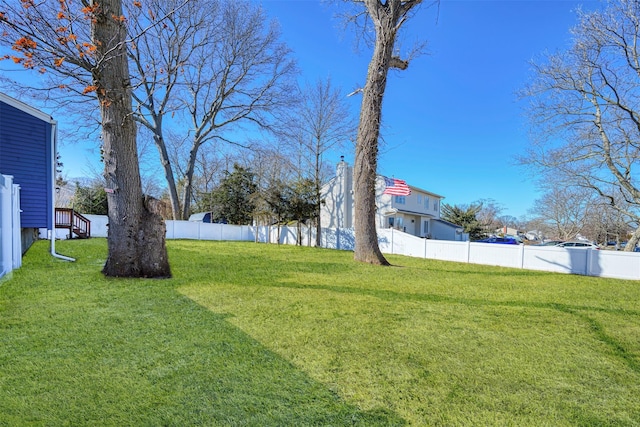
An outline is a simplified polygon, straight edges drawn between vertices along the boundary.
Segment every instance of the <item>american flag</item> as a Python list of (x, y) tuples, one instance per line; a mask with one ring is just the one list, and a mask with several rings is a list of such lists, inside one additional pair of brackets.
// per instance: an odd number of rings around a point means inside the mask
[(407, 196), (411, 194), (411, 190), (404, 180), (394, 179), (396, 178), (390, 178), (384, 177), (385, 185), (385, 189), (382, 194), (396, 195), (399, 196)]

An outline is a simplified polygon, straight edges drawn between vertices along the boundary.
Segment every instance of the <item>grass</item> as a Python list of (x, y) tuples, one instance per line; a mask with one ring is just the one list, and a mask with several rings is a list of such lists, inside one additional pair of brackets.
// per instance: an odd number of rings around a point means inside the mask
[(107, 253), (104, 239), (58, 242), (58, 252), (79, 258), (75, 264), (50, 258), (44, 241), (31, 248), (11, 280), (0, 282), (0, 425), (211, 425), (230, 426), (391, 425), (640, 426), (640, 283), (390, 256), (393, 268), (356, 264), (349, 252), (247, 243), (168, 241), (174, 278), (169, 280), (106, 279), (99, 272)]

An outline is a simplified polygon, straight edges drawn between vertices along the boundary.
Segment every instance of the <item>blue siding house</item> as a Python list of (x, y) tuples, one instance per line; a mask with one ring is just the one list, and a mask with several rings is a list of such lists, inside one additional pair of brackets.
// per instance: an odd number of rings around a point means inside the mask
[(20, 219), (22, 230), (22, 252), (26, 250), (35, 239), (39, 228), (53, 229), (53, 201), (56, 122), (48, 115), (0, 92), (0, 174), (13, 176), (13, 183), (20, 186)]

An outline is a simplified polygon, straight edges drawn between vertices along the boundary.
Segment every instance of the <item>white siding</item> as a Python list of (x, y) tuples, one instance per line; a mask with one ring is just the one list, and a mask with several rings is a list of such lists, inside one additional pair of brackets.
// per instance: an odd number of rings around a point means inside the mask
[[(410, 195), (402, 197), (402, 204), (395, 196), (384, 194), (385, 186), (384, 177), (378, 176), (376, 180), (376, 224), (379, 229), (390, 229), (390, 221), (393, 220), (393, 228), (421, 237), (429, 236), (438, 239), (460, 240), (460, 236), (449, 230), (444, 226), (439, 229), (433, 229), (431, 224), (433, 219), (439, 219), (439, 202), (442, 197), (412, 186)], [(336, 169), (336, 176), (325, 185), (322, 190), (322, 197), (324, 202), (321, 208), (321, 226), (328, 228), (352, 228), (354, 212), (353, 203), (353, 170), (346, 162), (340, 161)], [(429, 222), (429, 231), (424, 229), (424, 220)]]

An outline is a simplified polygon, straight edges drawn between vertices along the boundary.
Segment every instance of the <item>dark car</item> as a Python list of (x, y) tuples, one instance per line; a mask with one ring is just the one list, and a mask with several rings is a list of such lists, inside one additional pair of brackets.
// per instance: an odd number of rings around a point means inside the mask
[(512, 238), (500, 237), (491, 237), (484, 239), (476, 241), (479, 243), (487, 243), (508, 244), (512, 244), (516, 245), (520, 243), (516, 239)]

